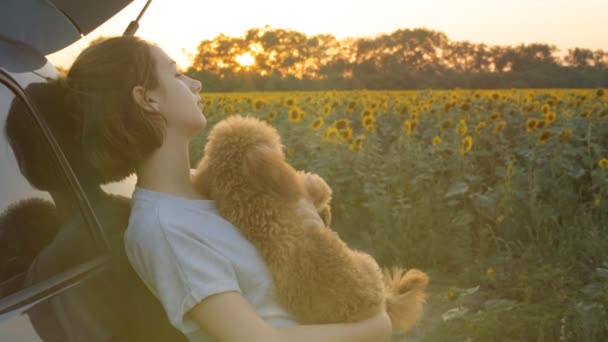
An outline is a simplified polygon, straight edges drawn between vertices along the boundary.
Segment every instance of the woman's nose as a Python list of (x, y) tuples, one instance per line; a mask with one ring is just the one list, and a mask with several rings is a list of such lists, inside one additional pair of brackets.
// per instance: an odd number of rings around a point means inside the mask
[(201, 82), (195, 79), (190, 78), (191, 88), (193, 92), (198, 93), (201, 91), (202, 86)]

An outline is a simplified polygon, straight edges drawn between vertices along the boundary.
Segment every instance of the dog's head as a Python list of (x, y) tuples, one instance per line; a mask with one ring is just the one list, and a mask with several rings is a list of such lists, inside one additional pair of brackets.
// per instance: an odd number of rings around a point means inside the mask
[(238, 192), (254, 192), (258, 194), (267, 194), (281, 200), (291, 202), (300, 199), (304, 193), (302, 182), (294, 169), (286, 161), (279, 133), (270, 125), (256, 118), (235, 115), (223, 120), (216, 124), (210, 133), (204, 149), (204, 155), (193, 177), (193, 181), (199, 190), (213, 199), (217, 199), (228, 193), (234, 194)]

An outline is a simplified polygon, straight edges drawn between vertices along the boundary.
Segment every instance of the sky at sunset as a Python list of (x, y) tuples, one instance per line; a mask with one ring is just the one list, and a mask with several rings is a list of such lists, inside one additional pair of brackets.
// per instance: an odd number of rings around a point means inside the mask
[[(492, 45), (517, 45), (521, 43), (548, 43), (556, 45), (562, 53), (573, 47), (608, 50), (608, 0), (512, 0), (508, 1), (488, 0), (311, 0), (304, 1), (274, 0), (245, 1), (241, 0), (208, 1), (202, 0), (153, 0), (140, 22), (138, 36), (158, 44), (183, 68), (189, 65), (188, 53), (194, 53), (201, 40), (212, 39), (220, 33), (232, 36), (242, 36), (249, 28), (269, 25), (274, 28), (292, 29), (309, 35), (328, 33), (340, 38), (351, 37), (372, 37), (379, 34), (392, 32), (400, 28), (414, 28), (423, 27), (443, 32), (452, 40), (465, 40)], [(57, 66), (68, 67), (76, 56), (91, 40), (100, 36), (120, 35), (131, 20), (135, 19), (146, 0), (134, 0), (129, 6), (97, 29), (76, 43), (47, 57)]]

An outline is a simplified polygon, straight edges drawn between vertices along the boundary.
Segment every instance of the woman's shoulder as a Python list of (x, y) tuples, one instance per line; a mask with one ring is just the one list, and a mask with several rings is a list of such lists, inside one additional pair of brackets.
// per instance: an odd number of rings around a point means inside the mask
[(195, 200), (167, 195), (148, 194), (153, 196), (143, 197), (141, 191), (138, 196), (134, 193), (131, 213), (125, 239), (146, 244), (146, 241), (163, 239), (168, 241), (178, 239), (189, 239), (196, 240), (202, 243), (215, 243), (219, 240), (224, 240), (228, 242), (235, 242), (243, 237), (237, 233), (237, 229), (217, 212), (214, 201), (208, 200)]

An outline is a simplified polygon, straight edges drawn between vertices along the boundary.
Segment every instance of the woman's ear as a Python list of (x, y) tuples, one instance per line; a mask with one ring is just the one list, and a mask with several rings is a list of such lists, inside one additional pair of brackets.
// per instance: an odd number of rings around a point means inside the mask
[(135, 86), (132, 90), (132, 95), (133, 99), (140, 107), (146, 111), (151, 112), (159, 112), (158, 103), (153, 97), (153, 93), (142, 86)]
[(243, 165), (243, 172), (245, 177), (251, 182), (265, 192), (270, 193), (284, 201), (297, 201), (304, 195), (304, 187), (295, 169), (286, 162), (280, 151), (269, 146), (264, 145), (252, 148), (246, 155)]

